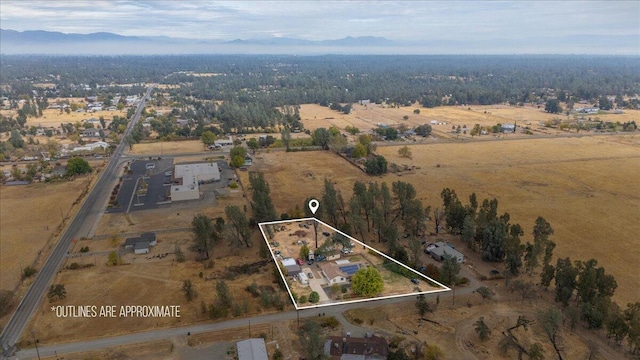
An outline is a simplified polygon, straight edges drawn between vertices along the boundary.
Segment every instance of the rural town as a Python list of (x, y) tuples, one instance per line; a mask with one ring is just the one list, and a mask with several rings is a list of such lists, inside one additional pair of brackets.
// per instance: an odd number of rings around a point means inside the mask
[[(433, 42), (411, 43), (364, 35), (334, 40), (292, 34), (265, 39), (242, 32), (228, 42), (161, 32), (159, 37), (132, 31), (69, 31), (48, 25), (63, 21), (48, 18), (75, 4), (61, 2), (58, 8), (38, 2), (2, 1), (2, 57), (0, 79), (0, 359), (147, 359), (294, 360), (523, 359), (637, 359), (640, 355), (640, 252), (636, 236), (640, 231), (640, 104), (639, 17), (629, 19), (631, 53), (618, 54), (594, 39), (604, 51), (559, 51), (565, 43), (531, 52), (505, 40), (514, 50), (497, 47), (490, 54), (473, 50), (422, 52)], [(177, 21), (179, 14), (246, 14), (235, 22), (264, 21), (239, 3), (231, 10), (191, 2), (194, 8), (158, 3), (133, 2), (129, 6)], [(389, 2), (336, 2), (336, 8), (354, 13), (354, 29), (368, 29), (370, 11), (356, 5), (399, 7)], [(47, 17), (43, 30), (22, 29), (17, 22), (25, 8)], [(285, 2), (298, 15), (318, 6), (323, 20), (333, 13), (316, 2)], [(607, 5), (639, 15), (640, 4), (615, 0)], [(428, 12), (449, 4), (436, 1), (406, 4)], [(128, 4), (113, 2), (114, 13), (128, 12)], [(248, 2), (268, 14), (267, 1)], [(78, 50), (58, 53), (50, 44)], [(591, 10), (606, 2), (582, 4)], [(113, 48), (112, 56), (96, 49)], [(612, 43), (623, 47), (625, 36)]]

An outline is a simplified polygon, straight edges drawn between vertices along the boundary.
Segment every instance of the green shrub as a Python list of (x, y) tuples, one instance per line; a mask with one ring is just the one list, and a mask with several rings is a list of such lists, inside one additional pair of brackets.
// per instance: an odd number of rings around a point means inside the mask
[(37, 271), (34, 267), (30, 266), (28, 266), (24, 268), (23, 273), (25, 278), (28, 278), (32, 276), (37, 273)]

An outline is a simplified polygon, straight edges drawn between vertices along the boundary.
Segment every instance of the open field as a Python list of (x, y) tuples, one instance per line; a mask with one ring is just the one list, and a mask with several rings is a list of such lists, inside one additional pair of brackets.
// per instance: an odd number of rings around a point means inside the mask
[[(400, 180), (412, 183), (418, 191), (418, 197), (433, 208), (441, 206), (440, 192), (445, 186), (455, 190), (465, 204), (469, 194), (475, 191), (479, 199), (496, 197), (499, 201), (499, 213), (507, 212), (511, 213), (511, 222), (521, 224), (525, 230), (524, 241), (531, 241), (531, 229), (537, 216), (542, 216), (551, 223), (555, 231), (552, 238), (557, 244), (555, 255), (585, 260), (595, 257), (618, 282), (615, 299), (622, 304), (636, 300), (640, 279), (633, 274), (640, 250), (634, 242), (635, 234), (640, 233), (637, 215), (640, 211), (640, 187), (634, 180), (640, 173), (640, 145), (636, 135), (562, 139), (501, 140), (497, 141), (419, 145), (411, 146), (413, 160), (400, 158), (397, 154), (398, 147), (379, 147), (378, 152), (390, 162), (418, 166), (417, 170), (374, 178), (368, 176), (336, 155), (328, 152), (262, 153), (256, 156), (252, 170), (265, 172), (278, 213), (289, 212), (297, 205), (301, 207), (307, 197), (319, 197), (322, 193), (324, 177), (334, 181), (346, 200), (350, 197), (354, 180), (391, 182)], [(243, 183), (248, 183), (246, 172), (240, 172)]]
[[(354, 126), (363, 131), (375, 129), (380, 124), (391, 126), (398, 126), (402, 124), (412, 127), (437, 121), (440, 125), (433, 125), (433, 131), (436, 136), (451, 137), (452, 126), (470, 129), (476, 124), (486, 127), (498, 124), (515, 123), (520, 126), (530, 126), (532, 132), (536, 135), (552, 135), (566, 133), (556, 129), (545, 128), (539, 131), (540, 124), (557, 118), (565, 122), (573, 122), (576, 115), (554, 114), (544, 112), (544, 107), (531, 106), (517, 107), (505, 105), (475, 106), (445, 106), (433, 108), (424, 108), (418, 104), (408, 107), (392, 108), (374, 104), (362, 105), (354, 104), (351, 113), (347, 115), (316, 104), (301, 105), (300, 115), (306, 128), (313, 130), (319, 127), (329, 127), (333, 125), (343, 130), (346, 126)], [(625, 122), (640, 119), (640, 111), (635, 110), (625, 110), (623, 114), (606, 113), (600, 114), (580, 114), (576, 116), (614, 122)], [(508, 137), (525, 137), (529, 135), (509, 133)], [(471, 138), (470, 134), (461, 133), (454, 137), (465, 138)], [(415, 109), (420, 109), (420, 114), (413, 114)], [(408, 120), (404, 120), (403, 116), (408, 116)], [(489, 138), (489, 136), (482, 136), (479, 138)]]
[[(180, 306), (180, 317), (58, 317), (50, 311), (51, 303), (44, 301), (29, 325), (38, 335), (41, 342), (53, 343), (101, 337), (165, 327), (192, 324), (209, 319), (201, 310), (201, 301), (210, 304), (216, 297), (216, 282), (225, 278), (230, 291), (244, 315), (274, 311), (262, 309), (259, 298), (252, 298), (243, 288), (255, 281), (259, 285), (274, 288), (272, 266), (260, 266), (258, 272), (250, 275), (236, 274), (229, 278), (226, 267), (256, 262), (259, 258), (257, 245), (251, 248), (231, 246), (224, 241), (211, 252), (214, 267), (206, 269), (201, 262), (195, 261), (196, 253), (187, 249), (192, 244), (190, 231), (171, 233), (158, 233), (158, 245), (152, 247), (149, 254), (137, 255), (126, 251), (121, 259), (123, 264), (118, 266), (107, 266), (108, 254), (103, 253), (82, 255), (76, 252), (80, 246), (93, 247), (92, 240), (79, 241), (74, 250), (74, 256), (65, 261), (64, 267), (74, 262), (94, 265), (85, 269), (71, 270), (65, 269), (58, 274), (54, 283), (66, 285), (67, 297), (52, 305), (94, 305), (98, 307), (115, 304), (119, 312), (120, 306), (143, 305)], [(187, 302), (181, 288), (184, 279), (191, 279), (199, 295), (193, 302)], [(173, 253), (176, 243), (185, 253), (186, 261), (182, 263), (175, 262)], [(121, 238), (119, 244), (102, 243), (94, 249), (102, 252), (105, 248), (118, 249), (125, 239)], [(291, 309), (290, 301), (285, 301), (285, 309)], [(169, 253), (166, 257), (158, 258), (153, 255)], [(23, 342), (28, 342), (29, 335), (26, 331)], [(286, 294), (280, 293), (281, 299), (286, 300)]]
[(30, 117), (27, 120), (26, 126), (60, 127), (60, 123), (75, 123), (86, 119), (104, 117), (108, 124), (114, 116), (126, 116), (126, 110), (118, 111), (119, 110), (111, 111), (104, 110), (92, 113), (88, 113), (84, 112), (80, 113), (72, 112), (68, 114), (65, 112), (60, 113), (60, 111), (55, 109), (45, 109), (43, 112), (43, 116), (38, 118)]
[(20, 269), (32, 264), (39, 257), (41, 261), (40, 253), (53, 246), (57, 240), (56, 234), (61, 233), (59, 227), (63, 218), (71, 218), (79, 207), (79, 203), (72, 207), (80, 195), (82, 190), (90, 184), (90, 176), (78, 177), (75, 181), (62, 181), (49, 184), (43, 183), (37, 183), (25, 186), (0, 186), (0, 248), (0, 262), (2, 266), (0, 273), (0, 289), (13, 290), (20, 280)]
[[(319, 199), (322, 193), (324, 178), (337, 181), (337, 187), (345, 194), (350, 195), (354, 181), (368, 178), (361, 170), (349, 164), (334, 153), (313, 151), (307, 152), (267, 152), (263, 151), (255, 154), (253, 166), (250, 167), (250, 171), (263, 171), (270, 184), (271, 196), (278, 213), (286, 212), (290, 213), (297, 206), (303, 210), (304, 200), (308, 197), (314, 197)], [(248, 172), (240, 171), (239, 176), (245, 187), (249, 185)]]
[(446, 187), (454, 189), (465, 203), (468, 195), (475, 190), (478, 198), (497, 197), (500, 205), (499, 213), (506, 211), (510, 213), (512, 222), (520, 223), (525, 230), (526, 240), (530, 240), (530, 233), (537, 216), (541, 216), (551, 223), (555, 231), (552, 239), (557, 243), (555, 255), (585, 260), (595, 258), (619, 281), (615, 298), (624, 304), (637, 298), (640, 279), (633, 275), (635, 263), (640, 256), (640, 250), (634, 240), (640, 228), (636, 215), (640, 212), (640, 184), (633, 181), (640, 173), (640, 150), (638, 146), (617, 143), (613, 137), (585, 137), (570, 139), (547, 139), (520, 141), (500, 141), (481, 143), (422, 145), (412, 147), (413, 160), (401, 159), (394, 147), (380, 148), (379, 153), (394, 163), (420, 166), (421, 170), (399, 176), (390, 174), (385, 177), (390, 181), (401, 180), (411, 182), (431, 205), (440, 205), (439, 192)]
[(188, 153), (201, 152), (205, 153), (206, 151), (202, 141), (196, 140), (185, 140), (187, 141), (163, 142), (152, 142), (135, 144), (129, 154), (138, 155), (158, 155), (164, 153), (171, 154)]

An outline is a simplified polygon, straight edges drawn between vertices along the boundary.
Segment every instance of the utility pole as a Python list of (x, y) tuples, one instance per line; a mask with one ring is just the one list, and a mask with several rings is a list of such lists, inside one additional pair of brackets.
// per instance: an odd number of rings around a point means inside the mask
[(39, 353), (38, 345), (38, 341), (35, 337), (35, 335), (33, 331), (31, 331), (31, 334), (34, 341), (35, 346), (38, 359), (39, 360), (41, 359)]

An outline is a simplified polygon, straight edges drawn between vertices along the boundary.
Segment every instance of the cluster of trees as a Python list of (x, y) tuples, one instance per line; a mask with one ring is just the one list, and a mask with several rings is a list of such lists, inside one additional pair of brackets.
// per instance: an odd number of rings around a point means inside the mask
[[(471, 249), (481, 251), (484, 261), (504, 262), (506, 269), (505, 276), (509, 278), (525, 273), (532, 275), (537, 268), (541, 266), (540, 284), (547, 289), (555, 279), (555, 300), (568, 309), (572, 324), (582, 319), (590, 328), (597, 329), (606, 327), (608, 336), (620, 344), (627, 337), (631, 352), (636, 352), (640, 347), (640, 303), (630, 303), (624, 311), (612, 300), (617, 284), (614, 277), (606, 272), (604, 268), (597, 266), (597, 260), (573, 261), (568, 257), (557, 259), (555, 266), (551, 263), (555, 244), (550, 238), (554, 231), (551, 225), (542, 217), (537, 218), (532, 230), (533, 242), (522, 243), (521, 237), (525, 233), (519, 224), (511, 224), (508, 212), (498, 216), (498, 199), (485, 199), (479, 206), (474, 192), (470, 195), (468, 205), (463, 205), (453, 190), (446, 188), (441, 193), (444, 209), (440, 218), (446, 221), (446, 226), (452, 233), (459, 234)], [(510, 288), (522, 295), (523, 300), (532, 296), (532, 283), (519, 279), (511, 281)], [(556, 321), (551, 321), (563, 315), (558, 309), (559, 316), (548, 312), (539, 316), (549, 326), (548, 337), (556, 347), (556, 332), (553, 327)], [(440, 275), (440, 281), (450, 284), (445, 277), (448, 272), (443, 264)], [(482, 337), (486, 329), (477, 323), (476, 327)], [(572, 297), (577, 311), (570, 311)], [(436, 208), (435, 214), (437, 225), (439, 216)]]
[[(384, 183), (370, 182), (368, 185), (359, 181), (354, 182), (352, 198), (345, 200), (340, 190), (329, 180), (325, 178), (323, 192), (321, 198), (321, 206), (315, 216), (343, 231), (360, 237), (363, 242), (367, 241), (367, 234), (374, 234), (379, 242), (389, 242), (389, 255), (402, 262), (409, 264), (416, 264), (419, 260), (421, 245), (418, 239), (426, 230), (429, 207), (425, 208), (421, 201), (416, 198), (416, 191), (412, 184), (400, 181), (393, 182), (391, 187)], [(405, 248), (399, 243), (401, 227), (404, 231), (411, 251), (411, 260)], [(305, 205), (305, 211), (309, 210)]]
[[(47, 96), (81, 96), (96, 95), (105, 102), (120, 94), (141, 94), (145, 91), (141, 83), (156, 82), (181, 85), (167, 90), (171, 99), (158, 95), (156, 101), (162, 105), (176, 106), (179, 110), (171, 115), (193, 120), (193, 125), (179, 127), (155, 124), (166, 137), (168, 132), (188, 137), (193, 130), (198, 137), (208, 122), (219, 123), (222, 133), (275, 129), (279, 124), (294, 129), (302, 129), (297, 105), (305, 103), (318, 103), (348, 114), (352, 104), (362, 99), (371, 99), (376, 102), (408, 106), (418, 102), (427, 107), (462, 104), (482, 104), (538, 102), (556, 98), (562, 101), (591, 100), (605, 110), (614, 106), (606, 95), (616, 95), (616, 106), (636, 106), (638, 101), (624, 101), (624, 96), (640, 92), (638, 77), (639, 66), (629, 59), (608, 57), (591, 58), (548, 56), (544, 57), (508, 56), (485, 57), (467, 56), (395, 56), (391, 58), (376, 56), (322, 56), (314, 57), (264, 56), (241, 57), (235, 56), (206, 56), (152, 57), (145, 58), (123, 57), (114, 62), (104, 58), (35, 57), (28, 60), (21, 56), (8, 56), (4, 60), (12, 69), (11, 74), (0, 74), (2, 82), (9, 85), (0, 92), (12, 99), (28, 99), (19, 110), (17, 121), (26, 121), (26, 116), (38, 116), (47, 105)], [(51, 73), (57, 77), (55, 90), (39, 90), (40, 95), (33, 98), (34, 82), (51, 82)], [(194, 77), (180, 71), (186, 67), (194, 71), (222, 73), (226, 76)], [(112, 83), (137, 83), (132, 87), (112, 87)], [(547, 111), (555, 112), (561, 110), (551, 105)], [(591, 70), (590, 76), (582, 75)]]
[[(441, 215), (446, 221), (447, 228), (454, 234), (460, 234), (462, 239), (471, 249), (481, 251), (484, 261), (503, 262), (510, 275), (516, 276), (524, 270), (530, 274), (539, 266), (541, 255), (545, 266), (550, 262), (555, 243), (548, 238), (553, 234), (553, 228), (544, 218), (538, 217), (533, 228), (533, 243), (522, 244), (521, 238), (524, 234), (523, 228), (518, 224), (511, 224), (509, 212), (498, 216), (498, 199), (485, 199), (479, 206), (475, 192), (470, 195), (468, 205), (463, 205), (454, 190), (445, 187), (441, 193), (444, 211)], [(439, 226), (437, 217), (437, 228)]]

